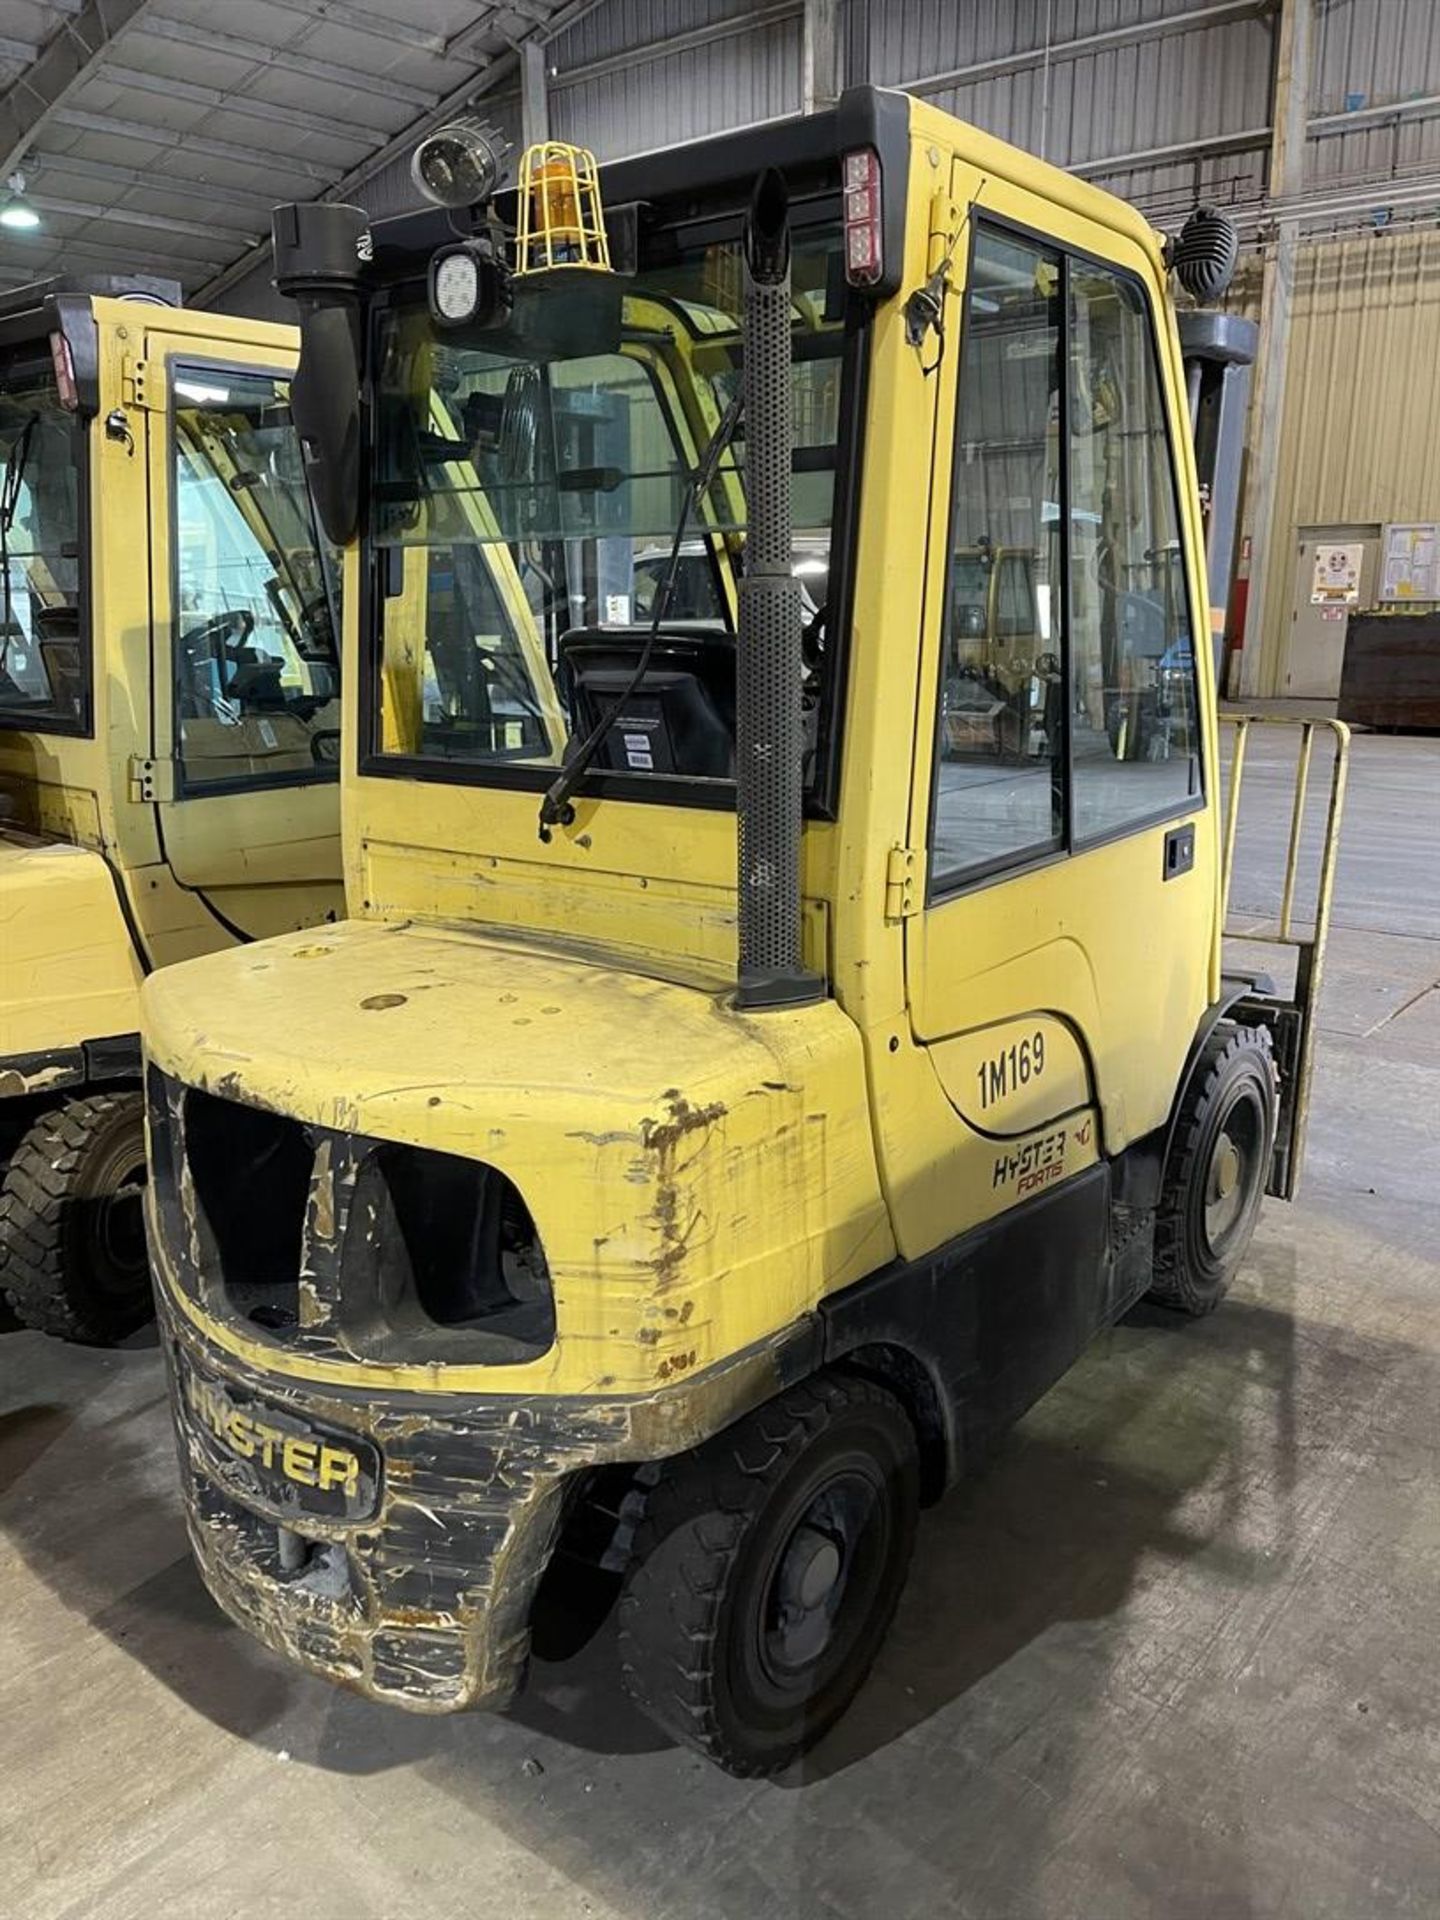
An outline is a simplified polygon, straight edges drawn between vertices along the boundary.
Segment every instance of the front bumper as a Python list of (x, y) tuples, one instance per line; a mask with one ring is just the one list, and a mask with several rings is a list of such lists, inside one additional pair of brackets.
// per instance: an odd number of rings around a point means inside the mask
[[(708, 1373), (641, 1399), (476, 1397), (342, 1389), (261, 1371), (206, 1340), (160, 1289), (160, 1313), (190, 1538), (205, 1584), (227, 1615), (274, 1650), (318, 1674), (373, 1698), (421, 1712), (504, 1707), (519, 1689), (528, 1655), (530, 1606), (563, 1520), (568, 1489), (581, 1471), (606, 1462), (660, 1458), (694, 1444), (774, 1393), (808, 1364), (809, 1338), (802, 1328)], [(358, 1513), (312, 1513), (298, 1489), (263, 1484), (248, 1461), (220, 1446), (200, 1418), (186, 1383), (197, 1376), (244, 1407), (257, 1402), (278, 1426), (354, 1439), (379, 1453), (378, 1473), (365, 1476)]]

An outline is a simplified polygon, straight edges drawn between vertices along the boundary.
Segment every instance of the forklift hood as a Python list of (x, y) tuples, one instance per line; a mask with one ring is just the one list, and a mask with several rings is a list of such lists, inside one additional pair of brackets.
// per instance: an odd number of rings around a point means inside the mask
[(556, 1291), (557, 1344), (545, 1361), (489, 1370), (493, 1386), (607, 1387), (644, 1393), (792, 1322), (836, 1276), (862, 1278), (894, 1253), (873, 1151), (861, 1037), (834, 1000), (746, 1017), (722, 993), (643, 976), (600, 960), (461, 926), (353, 921), (170, 967), (147, 983), (142, 1014), (148, 1059), (171, 1084), (286, 1115), (310, 1127), (447, 1152), (492, 1165), (513, 1182), (534, 1218)]
[(142, 966), (124, 917), (114, 876), (99, 852), (9, 827), (0, 830), (0, 1094), (42, 1091), (73, 1079), (80, 1049), (87, 1043), (136, 1033)]

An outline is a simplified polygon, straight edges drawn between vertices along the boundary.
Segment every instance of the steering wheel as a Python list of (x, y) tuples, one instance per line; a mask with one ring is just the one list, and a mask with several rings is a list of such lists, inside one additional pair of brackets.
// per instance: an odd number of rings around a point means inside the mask
[(342, 731), (337, 729), (317, 729), (311, 733), (310, 740), (313, 759), (317, 765), (335, 766), (340, 763)]
[(213, 652), (222, 653), (249, 640), (255, 629), (255, 618), (249, 608), (222, 611), (181, 635), (182, 645), (190, 647), (208, 646)]

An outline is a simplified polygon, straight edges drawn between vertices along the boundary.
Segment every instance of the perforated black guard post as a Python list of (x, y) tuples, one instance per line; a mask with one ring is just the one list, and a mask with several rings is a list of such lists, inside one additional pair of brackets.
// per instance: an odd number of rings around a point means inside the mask
[(753, 1009), (798, 1005), (821, 997), (823, 982), (802, 967), (801, 951), (800, 843), (803, 805), (801, 588), (792, 571), (792, 510), (791, 290), (788, 196), (783, 177), (772, 168), (759, 176), (745, 230), (744, 378), (747, 527), (745, 571), (738, 588), (736, 813), (738, 830), (739, 1005)]

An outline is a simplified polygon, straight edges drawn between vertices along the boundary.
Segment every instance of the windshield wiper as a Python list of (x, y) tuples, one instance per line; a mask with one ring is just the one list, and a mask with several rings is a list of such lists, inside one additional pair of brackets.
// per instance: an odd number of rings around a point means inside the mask
[(548, 843), (555, 825), (569, 825), (574, 817), (572, 797), (625, 704), (631, 699), (645, 677), (671, 599), (689, 517), (714, 481), (721, 457), (736, 433), (743, 406), (743, 390), (737, 390), (707, 445), (687, 487), (664, 574), (657, 589), (649, 630), (632, 676), (547, 789), (539, 811), (539, 838)]

